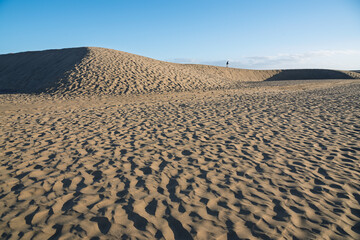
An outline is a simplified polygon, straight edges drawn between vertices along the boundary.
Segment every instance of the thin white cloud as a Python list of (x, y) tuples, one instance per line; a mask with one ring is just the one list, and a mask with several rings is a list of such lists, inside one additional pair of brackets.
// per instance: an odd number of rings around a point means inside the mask
[[(349, 70), (360, 69), (360, 51), (356, 50), (321, 50), (317, 51), (314, 51), (302, 53), (290, 54), (279, 54), (271, 56), (251, 56), (238, 59), (230, 59), (230, 66), (238, 68), (261, 69), (282, 69), (305, 68), (314, 68), (337, 69)], [(225, 66), (226, 60), (207, 61), (192, 59), (186, 59), (175, 59), (170, 62), (197, 64), (203, 64), (219, 66)]]

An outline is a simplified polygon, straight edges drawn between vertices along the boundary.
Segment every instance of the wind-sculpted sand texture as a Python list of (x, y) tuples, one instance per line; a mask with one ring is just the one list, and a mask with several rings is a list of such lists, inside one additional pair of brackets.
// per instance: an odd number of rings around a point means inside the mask
[(360, 146), (360, 80), (312, 81), (270, 82), (243, 84), (242, 89), (199, 93), (185, 93), (139, 96), (78, 98), (64, 100), (45, 96), (1, 95), (0, 156), (0, 234), (2, 239), (112, 239), (320, 239), (360, 239), (360, 170), (359, 166)]
[(273, 80), (306, 79), (352, 79), (360, 78), (360, 73), (347, 71), (310, 69), (294, 70), (252, 70), (199, 65), (169, 63), (141, 56), (115, 50), (92, 47), (40, 51), (0, 55), (0, 92), (6, 92), (36, 93), (43, 92), (65, 95), (110, 95), (156, 93), (224, 89), (237, 89), (242, 82)]

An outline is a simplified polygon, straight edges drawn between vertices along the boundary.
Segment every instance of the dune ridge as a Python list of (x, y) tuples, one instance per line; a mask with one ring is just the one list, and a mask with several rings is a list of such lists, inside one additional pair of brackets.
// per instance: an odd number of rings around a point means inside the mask
[(316, 69), (286, 70), (254, 70), (230, 68), (192, 64), (179, 64), (161, 61), (125, 52), (110, 49), (94, 47), (75, 48), (29, 52), (0, 55), (0, 92), (7, 93), (11, 92), (34, 93), (42, 92), (60, 94), (85, 94), (90, 95), (119, 94), (135, 94), (188, 91), (197, 90), (206, 90), (238, 88), (241, 82), (247, 82), (273, 80), (306, 79), (351, 79), (360, 78), (360, 73), (349, 71), (326, 70)]

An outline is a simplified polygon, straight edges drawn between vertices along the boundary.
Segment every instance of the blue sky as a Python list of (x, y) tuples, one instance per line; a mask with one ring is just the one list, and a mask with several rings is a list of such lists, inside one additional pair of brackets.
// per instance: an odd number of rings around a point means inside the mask
[(145, 0), (107, 1), (95, 0), (0, 0), (0, 54), (25, 51), (86, 46), (94, 46), (110, 48), (137, 54), (161, 60), (185, 63), (196, 63), (222, 65), (229, 59), (231, 67), (260, 69), (281, 68), (321, 68), (344, 69), (360, 69), (360, 0), (208, 0)]

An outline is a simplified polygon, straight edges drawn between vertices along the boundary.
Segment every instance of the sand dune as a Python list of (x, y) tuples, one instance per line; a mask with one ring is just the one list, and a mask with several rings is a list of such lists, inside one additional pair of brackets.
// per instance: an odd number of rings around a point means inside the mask
[(360, 81), (358, 72), (323, 70), (249, 70), (197, 65), (175, 64), (108, 49), (96, 48), (77, 48), (0, 55), (0, 89), (4, 92), (19, 92), (26, 93), (43, 92), (52, 94), (0, 94), (0, 239), (7, 239), (270, 239), (360, 239), (360, 123)]
[(251, 70), (199, 65), (178, 64), (160, 61), (124, 52), (109, 49), (89, 47), (77, 48), (0, 55), (0, 92), (22, 92), (26, 93), (43, 92), (80, 95), (85, 94), (97, 95), (108, 94), (136, 94), (160, 92), (224, 89), (237, 88), (241, 82), (254, 81), (299, 79), (337, 79), (360, 78), (360, 73), (346, 71), (320, 70)]

